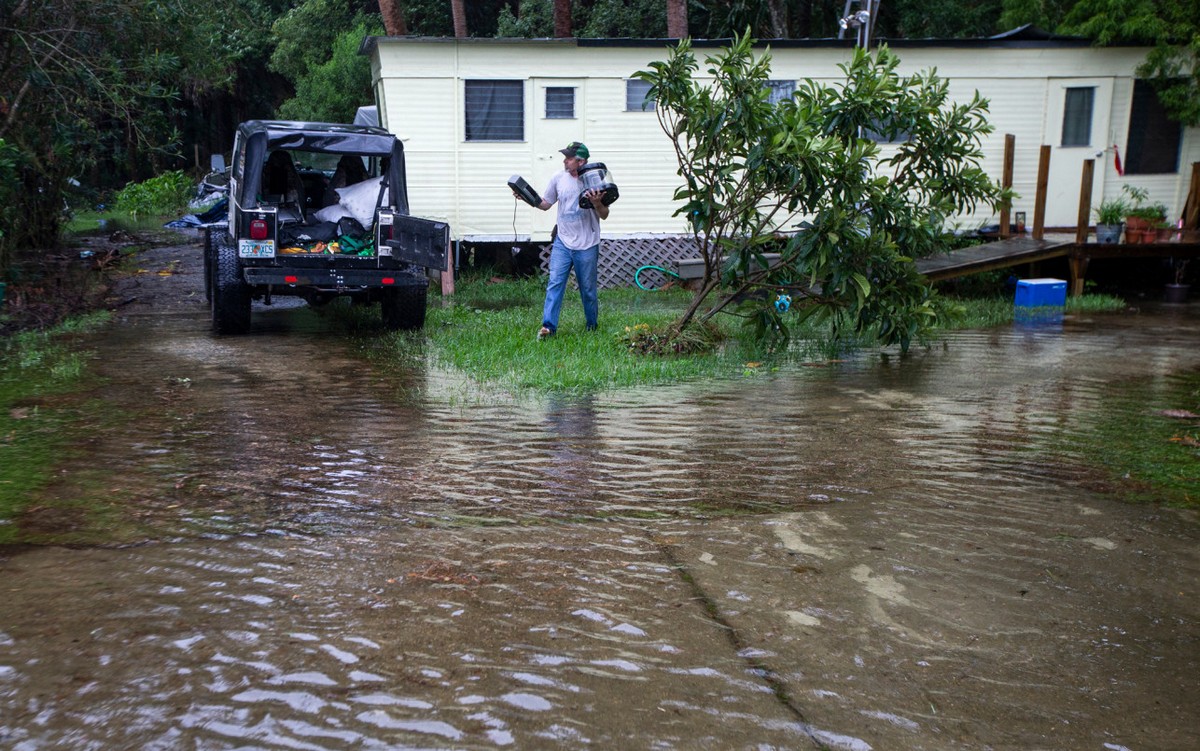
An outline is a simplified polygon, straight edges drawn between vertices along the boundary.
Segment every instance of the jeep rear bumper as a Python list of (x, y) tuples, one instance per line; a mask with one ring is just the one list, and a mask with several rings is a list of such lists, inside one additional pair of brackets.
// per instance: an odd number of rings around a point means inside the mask
[(252, 286), (309, 287), (332, 291), (365, 288), (377, 288), (423, 286), (428, 285), (428, 279), (423, 276), (417, 276), (396, 270), (364, 269), (245, 267), (243, 271), (246, 282)]

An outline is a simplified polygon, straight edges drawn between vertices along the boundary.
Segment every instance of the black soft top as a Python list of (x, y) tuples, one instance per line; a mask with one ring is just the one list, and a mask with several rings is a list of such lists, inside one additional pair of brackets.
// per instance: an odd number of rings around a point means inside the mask
[(235, 170), (243, 171), (240, 191), (242, 196), (251, 197), (258, 195), (261, 178), (261, 167), (269, 151), (281, 149), (326, 153), (381, 157), (388, 160), (384, 177), (389, 189), (388, 206), (394, 210), (407, 214), (408, 208), (403, 145), (391, 132), (379, 127), (362, 125), (291, 121), (253, 120), (242, 123), (238, 129), (238, 141), (243, 144), (245, 160), (240, 165), (235, 157)]

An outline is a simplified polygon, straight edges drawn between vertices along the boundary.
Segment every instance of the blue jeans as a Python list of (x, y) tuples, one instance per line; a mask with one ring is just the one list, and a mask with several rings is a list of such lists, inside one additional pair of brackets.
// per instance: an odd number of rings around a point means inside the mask
[(598, 321), (598, 263), (599, 245), (583, 250), (572, 250), (563, 245), (560, 239), (554, 238), (549, 264), (549, 278), (545, 300), (542, 325), (552, 332), (556, 331), (570, 271), (574, 267), (588, 330), (596, 329)]

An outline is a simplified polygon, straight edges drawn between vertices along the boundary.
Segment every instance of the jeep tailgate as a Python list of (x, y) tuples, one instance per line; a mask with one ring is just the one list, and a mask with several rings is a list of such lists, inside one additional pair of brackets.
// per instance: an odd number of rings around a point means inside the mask
[(394, 214), (392, 218), (391, 238), (383, 241), (380, 251), (384, 252), (382, 245), (390, 248), (393, 257), (405, 262), (419, 265), (426, 268), (442, 270), (446, 269), (450, 242), (449, 224), (400, 214)]

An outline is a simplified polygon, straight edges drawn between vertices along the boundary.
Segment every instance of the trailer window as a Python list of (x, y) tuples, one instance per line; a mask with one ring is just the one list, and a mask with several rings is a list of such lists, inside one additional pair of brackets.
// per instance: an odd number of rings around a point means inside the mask
[(626, 111), (633, 112), (654, 111), (656, 107), (654, 100), (648, 98), (650, 86), (648, 82), (638, 79), (626, 79)]
[(1095, 87), (1070, 87), (1065, 90), (1064, 114), (1063, 119), (1061, 145), (1065, 147), (1076, 146), (1089, 146), (1091, 142), (1091, 136), (1095, 91)]
[(467, 141), (524, 141), (524, 82), (519, 80), (466, 80), (465, 85), (465, 137)]
[(575, 119), (575, 89), (571, 87), (546, 87), (545, 115), (546, 119)]
[(1125, 164), (1125, 174), (1169, 174), (1178, 172), (1182, 128), (1178, 122), (1171, 120), (1151, 85), (1144, 80), (1137, 80), (1134, 85)]

